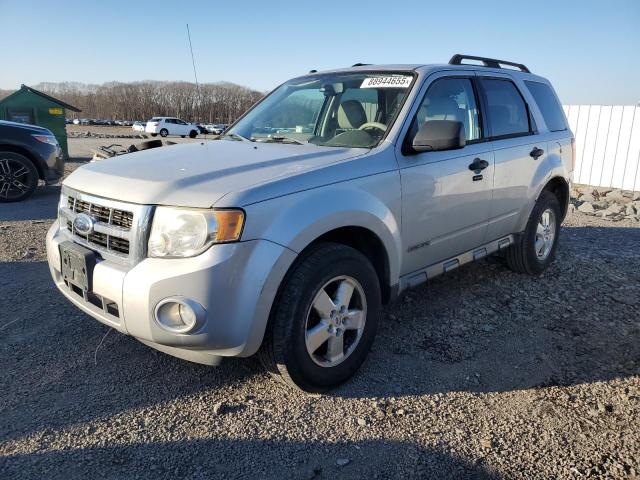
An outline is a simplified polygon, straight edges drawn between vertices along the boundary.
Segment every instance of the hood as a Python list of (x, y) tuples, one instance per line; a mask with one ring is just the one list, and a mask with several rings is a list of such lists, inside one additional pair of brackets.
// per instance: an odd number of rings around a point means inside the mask
[(252, 187), (304, 173), (363, 154), (368, 150), (317, 146), (312, 144), (295, 145), (224, 140), (217, 140), (188, 144), (167, 146), (119, 156), (85, 165), (75, 170), (63, 183), (70, 188), (102, 197), (140, 204), (153, 204), (208, 208), (228, 193), (246, 191)]
[(26, 130), (33, 133), (47, 135), (53, 135), (49, 129), (35, 125), (15, 122), (10, 121), (0, 120), (0, 126), (5, 126), (10, 127), (19, 128), (23, 130)]

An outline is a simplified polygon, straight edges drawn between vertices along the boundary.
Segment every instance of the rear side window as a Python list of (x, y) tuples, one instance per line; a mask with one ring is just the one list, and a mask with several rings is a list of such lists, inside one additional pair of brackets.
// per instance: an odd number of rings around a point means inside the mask
[(486, 96), (488, 108), (488, 115), (489, 125), (492, 137), (513, 136), (528, 134), (530, 130), (528, 111), (525, 102), (514, 84), (510, 80), (492, 79), (483, 79), (482, 82)]
[(562, 109), (558, 102), (556, 97), (550, 87), (544, 83), (532, 81), (524, 81), (535, 100), (550, 131), (560, 131), (568, 129)]

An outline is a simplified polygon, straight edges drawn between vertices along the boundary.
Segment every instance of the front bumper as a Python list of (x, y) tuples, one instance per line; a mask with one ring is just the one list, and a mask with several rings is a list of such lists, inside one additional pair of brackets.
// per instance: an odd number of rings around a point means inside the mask
[[(59, 243), (71, 240), (67, 231), (59, 229), (57, 220), (47, 234), (47, 254), (51, 275), (59, 290), (73, 303), (85, 312), (101, 322), (138, 339), (148, 345), (175, 356), (202, 363), (215, 364), (221, 356), (248, 356), (256, 352), (261, 343), (273, 300), (284, 275), (295, 258), (295, 252), (269, 241), (261, 240), (215, 245), (202, 254), (192, 258), (178, 259), (161, 259), (147, 258), (131, 267), (100, 259), (93, 270), (93, 291), (88, 294), (65, 283), (61, 275)], [(179, 296), (194, 300), (204, 307), (206, 314), (204, 322), (194, 333), (179, 334), (166, 331), (154, 319), (155, 306), (165, 298)]]

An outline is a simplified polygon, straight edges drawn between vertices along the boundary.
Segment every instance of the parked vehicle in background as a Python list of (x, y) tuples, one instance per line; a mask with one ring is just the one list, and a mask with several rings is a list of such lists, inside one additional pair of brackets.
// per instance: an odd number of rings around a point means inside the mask
[(25, 200), (31, 196), (37, 187), (39, 180), (43, 180), (48, 184), (58, 183), (64, 172), (64, 158), (62, 150), (56, 138), (50, 130), (38, 126), (6, 121), (0, 121), (0, 202), (12, 202)]
[(205, 127), (209, 133), (210, 133), (218, 135), (224, 132), (224, 130), (229, 126), (226, 124), (206, 124)]
[(205, 126), (201, 124), (195, 124), (198, 130), (198, 133), (205, 135), (209, 133)]
[(133, 123), (132, 128), (134, 131), (143, 132), (145, 131), (146, 126), (146, 122), (141, 122), (137, 121)]
[(145, 128), (145, 132), (149, 133), (153, 136), (159, 135), (166, 138), (169, 135), (194, 138), (198, 135), (198, 128), (194, 125), (186, 122), (178, 118), (172, 117), (154, 117), (148, 121)]
[(71, 122), (75, 125), (80, 125), (81, 122), (80, 119), (75, 119)]
[[(100, 321), (163, 352), (195, 362), (215, 365), (222, 357), (259, 355), (266, 368), (287, 383), (308, 391), (323, 391), (350, 378), (363, 362), (374, 340), (383, 304), (393, 301), (401, 292), (472, 261), (500, 253), (514, 272), (540, 275), (555, 258), (561, 223), (567, 212), (575, 152), (573, 135), (550, 83), (520, 64), (481, 57), (455, 55), (447, 65), (358, 65), (351, 68), (308, 74), (283, 83), (213, 142), (201, 142), (140, 152), (79, 168), (64, 181), (58, 218), (47, 235), (48, 262), (55, 283), (69, 300)], [(154, 131), (164, 127), (166, 118), (155, 118)]]

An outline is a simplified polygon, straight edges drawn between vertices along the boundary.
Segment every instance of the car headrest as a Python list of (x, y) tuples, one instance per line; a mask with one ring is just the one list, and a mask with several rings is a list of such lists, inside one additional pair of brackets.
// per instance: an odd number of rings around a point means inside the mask
[(436, 120), (444, 120), (461, 121), (460, 109), (457, 103), (453, 99), (446, 97), (437, 97), (432, 99), (426, 107), (425, 121)]
[(339, 105), (337, 119), (339, 128), (348, 129), (356, 129), (368, 121), (366, 115), (364, 108), (360, 102), (356, 100), (346, 100)]

